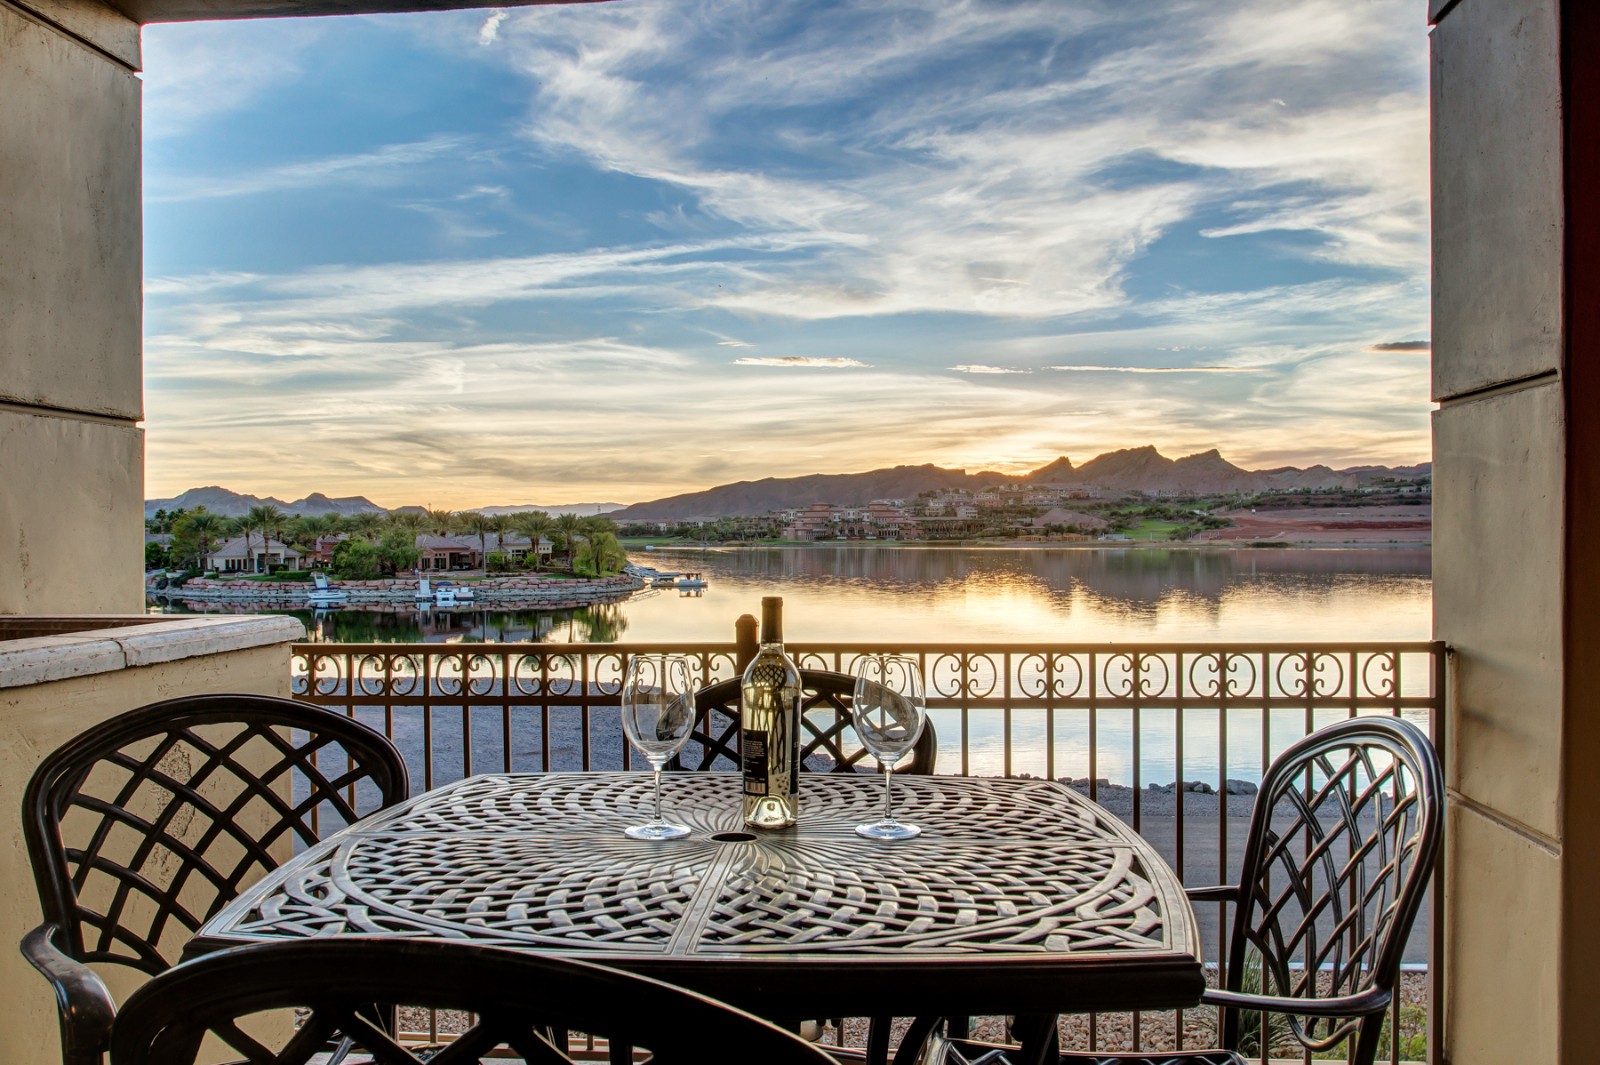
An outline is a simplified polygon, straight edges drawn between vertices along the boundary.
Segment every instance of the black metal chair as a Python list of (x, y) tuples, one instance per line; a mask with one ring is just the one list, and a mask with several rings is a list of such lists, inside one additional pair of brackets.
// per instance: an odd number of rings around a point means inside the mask
[[(460, 942), (350, 937), (333, 937), (237, 947), (182, 964), (151, 980), (130, 998), (114, 1022), (111, 1065), (193, 1065), (206, 1035), (214, 1035), (253, 1064), (304, 1065), (332, 1045), (364, 1052), (385, 1065), (426, 1061), (439, 1065), (500, 1060), (493, 1053), (503, 1046), (527, 1063), (569, 1062), (566, 1032), (573, 1030), (609, 1039), (612, 1062), (632, 1062), (632, 1048), (651, 1050), (655, 1065), (732, 1061), (790, 1065), (826, 1065), (831, 1059), (796, 1036), (726, 1004), (665, 983), (597, 965)], [(443, 1049), (409, 1046), (370, 1020), (371, 1003), (393, 1003), (462, 1011), (471, 1019)], [(265, 1010), (301, 1010), (299, 1027), (267, 1048), (261, 1031), (248, 1035), (239, 1021)]]
[[(859, 772), (861, 762), (874, 765), (866, 748), (855, 741), (849, 703), (854, 691), (854, 677), (833, 671), (802, 669), (802, 718), (801, 767), (810, 771)], [(677, 767), (698, 770), (738, 770), (740, 766), (740, 680), (730, 679), (704, 687), (695, 696), (699, 721), (676, 761)], [(896, 767), (896, 772), (928, 775), (934, 773), (938, 742), (932, 720), (928, 720), (909, 756)]]
[(113, 963), (152, 975), (166, 971), (201, 924), (292, 851), (372, 810), (406, 799), (410, 788), (403, 757), (384, 736), (353, 719), (308, 704), (255, 695), (200, 695), (148, 704), (105, 722), (49, 754), (34, 771), (23, 800), (24, 831), (44, 921), (23, 939), (22, 952), (52, 985), (58, 1005), (64, 1061), (71, 1065), (99, 1062), (106, 1051), (115, 1005), (91, 963)]
[[(1361, 717), (1333, 724), (1292, 745), (1267, 769), (1254, 807), (1238, 884), (1190, 889), (1190, 900), (1233, 904), (1235, 909), (1222, 988), (1205, 992), (1201, 1002), (1218, 1008), (1221, 1049), (1147, 1054), (1061, 1053), (1063, 1065), (1243, 1065), (1248, 1060), (1330, 1050), (1346, 1039), (1354, 1039), (1353, 1065), (1371, 1065), (1377, 1055), (1383, 1022), (1394, 997), (1404, 948), (1438, 855), (1442, 837), (1443, 774), (1437, 754), (1423, 732), (1408, 722), (1392, 717)], [(935, 1020), (919, 1020), (905, 1040), (907, 1061), (927, 1035), (935, 1044), (925, 1058), (955, 1065), (1013, 1065), (1023, 1059), (1016, 1048), (940, 1037)]]

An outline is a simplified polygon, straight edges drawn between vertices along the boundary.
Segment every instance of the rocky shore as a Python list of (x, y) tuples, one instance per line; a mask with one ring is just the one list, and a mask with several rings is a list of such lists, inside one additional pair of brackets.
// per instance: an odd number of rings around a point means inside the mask
[[(642, 580), (627, 575), (595, 579), (545, 578), (516, 575), (453, 583), (456, 587), (470, 587), (474, 603), (533, 609), (564, 609), (620, 600), (644, 586)], [(204, 603), (240, 603), (305, 606), (312, 586), (307, 582), (274, 582), (196, 577), (173, 589), (146, 589), (153, 596)], [(337, 589), (349, 593), (349, 604), (408, 604), (417, 601), (418, 581), (415, 577), (371, 580), (344, 580), (335, 582)]]

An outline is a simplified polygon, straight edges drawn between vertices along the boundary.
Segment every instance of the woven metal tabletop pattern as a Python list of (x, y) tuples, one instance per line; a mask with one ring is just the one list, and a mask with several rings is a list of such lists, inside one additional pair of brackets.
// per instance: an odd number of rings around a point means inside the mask
[(747, 839), (717, 840), (716, 835), (740, 834), (738, 774), (669, 773), (665, 789), (667, 811), (694, 829), (686, 840), (630, 841), (620, 831), (649, 813), (648, 773), (475, 776), (379, 814), (303, 853), (213, 918), (197, 938), (194, 954), (246, 941), (345, 934), (456, 938), (587, 956), (615, 964), (712, 961), (748, 966), (811, 959), (940, 963), (942, 959), (1112, 963), (1126, 971), (1148, 965), (1153, 973), (1198, 972), (1192, 916), (1172, 873), (1131, 830), (1068, 788), (1046, 781), (928, 777), (896, 780), (897, 813), (926, 829), (919, 839), (889, 843), (858, 838), (852, 828), (879, 813), (881, 777), (843, 774), (806, 778), (799, 825)]

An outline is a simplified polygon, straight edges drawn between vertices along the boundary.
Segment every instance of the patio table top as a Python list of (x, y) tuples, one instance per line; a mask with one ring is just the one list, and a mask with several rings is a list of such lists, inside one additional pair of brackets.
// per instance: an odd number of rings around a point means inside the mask
[(649, 818), (650, 774), (609, 772), (470, 776), (368, 817), (301, 853), (218, 912), (189, 944), (188, 955), (264, 940), (345, 934), (450, 938), (587, 959), (675, 982), (776, 1020), (832, 1016), (1033, 1013), (1175, 1008), (1195, 1005), (1204, 986), (1194, 916), (1172, 869), (1127, 825), (1066, 786), (1051, 781), (906, 775), (895, 777), (896, 815), (924, 829), (916, 839), (890, 842), (861, 839), (853, 827), (878, 815), (883, 784), (879, 775), (807, 774), (801, 781), (801, 817), (794, 828), (760, 833), (741, 826), (738, 773), (664, 774), (664, 809), (693, 831), (680, 841), (635, 841), (621, 830)]

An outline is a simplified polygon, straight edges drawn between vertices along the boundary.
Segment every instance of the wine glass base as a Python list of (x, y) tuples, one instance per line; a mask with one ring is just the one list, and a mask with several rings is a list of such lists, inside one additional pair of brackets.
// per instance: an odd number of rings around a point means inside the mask
[(625, 835), (633, 839), (650, 840), (667, 840), (681, 838), (690, 834), (690, 829), (685, 826), (662, 822), (658, 824), (650, 824), (628, 827), (625, 831)]
[(922, 831), (919, 826), (892, 821), (885, 821), (876, 823), (856, 825), (855, 832), (865, 838), (885, 840), (899, 840), (917, 837)]

